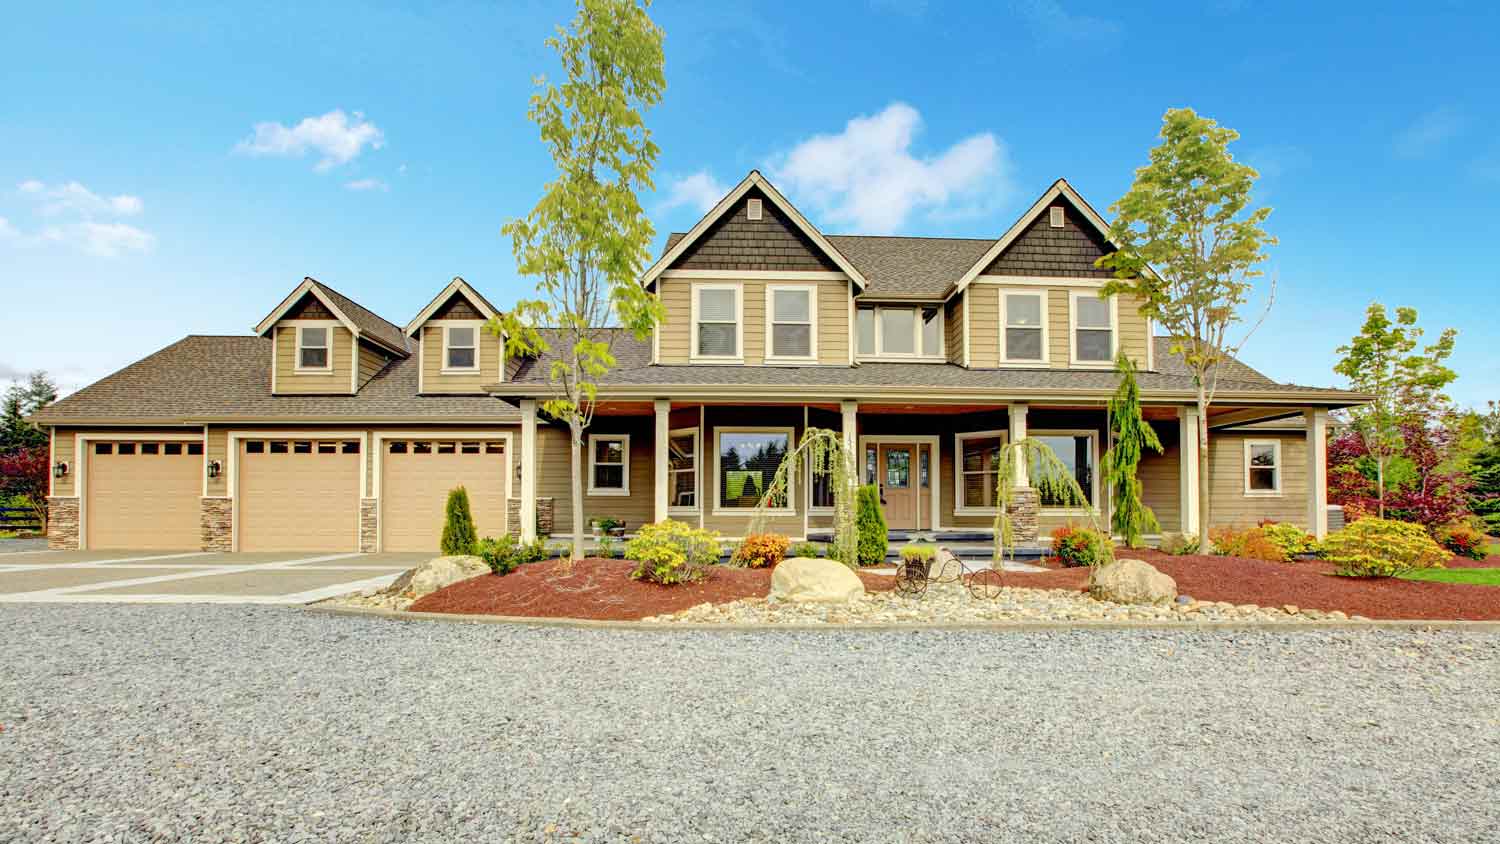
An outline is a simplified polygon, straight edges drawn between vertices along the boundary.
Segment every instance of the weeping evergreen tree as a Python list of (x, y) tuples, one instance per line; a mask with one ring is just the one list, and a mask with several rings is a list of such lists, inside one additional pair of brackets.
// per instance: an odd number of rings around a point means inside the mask
[(1122, 351), (1116, 361), (1116, 370), (1121, 376), (1119, 387), (1108, 403), (1111, 422), (1112, 444), (1104, 456), (1103, 467), (1105, 480), (1113, 491), (1112, 526), (1128, 548), (1142, 548), (1144, 534), (1158, 531), (1160, 526), (1152, 510), (1143, 503), (1141, 482), (1137, 476), (1137, 469), (1146, 448), (1162, 453), (1163, 447), (1155, 432), (1143, 418), (1135, 364)]
[[(1041, 499), (1060, 507), (1085, 509), (1089, 512), (1088, 523), (1093, 530), (1104, 533), (1096, 510), (1090, 506), (1086, 496), (1069, 466), (1044, 442), (1028, 437), (1007, 444), (1001, 449), (998, 460), (995, 499), (997, 503), (993, 534), (993, 558), (997, 566), (1005, 555), (1013, 556), (1016, 540), (1010, 513), (1015, 501), (1018, 461), (1025, 461), (1029, 485)], [(1102, 564), (1113, 561), (1112, 547), (1105, 540)]]
[(783, 456), (755, 509), (747, 529), (747, 535), (766, 531), (773, 509), (782, 507), (787, 500), (790, 478), (806, 477), (808, 467), (814, 477), (827, 477), (834, 498), (833, 541), (827, 556), (853, 567), (858, 565), (858, 536), (855, 523), (855, 498), (857, 471), (854, 456), (845, 449), (842, 433), (817, 427), (807, 427), (798, 446)]

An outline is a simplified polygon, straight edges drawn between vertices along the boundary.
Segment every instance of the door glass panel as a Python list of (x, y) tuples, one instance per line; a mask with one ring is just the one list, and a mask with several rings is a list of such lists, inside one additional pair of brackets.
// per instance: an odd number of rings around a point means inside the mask
[(890, 489), (904, 489), (910, 486), (910, 474), (911, 452), (906, 449), (891, 449), (886, 452), (886, 486)]

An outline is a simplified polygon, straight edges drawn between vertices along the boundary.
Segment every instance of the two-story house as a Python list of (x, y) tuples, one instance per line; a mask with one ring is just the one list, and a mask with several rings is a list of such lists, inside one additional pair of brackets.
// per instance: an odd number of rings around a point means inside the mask
[[(1112, 250), (1106, 222), (1063, 180), (1056, 182), (998, 239), (823, 235), (758, 172), (752, 172), (688, 232), (674, 235), (640, 282), (664, 302), (666, 317), (646, 343), (620, 331), (611, 339), (619, 365), (603, 379), (582, 466), (587, 518), (616, 517), (631, 526), (671, 517), (740, 537), (781, 458), (811, 425), (840, 432), (866, 483), (877, 484), (891, 528), (933, 531), (986, 529), (993, 523), (999, 449), (1013, 437), (1044, 441), (1072, 469), (1092, 508), (1108, 516), (1099, 462), (1108, 446), (1107, 400), (1118, 384), (1112, 366), (1118, 350), (1135, 360), (1148, 419), (1167, 448), (1140, 466), (1146, 499), (1165, 529), (1198, 534), (1198, 426), (1208, 425), (1215, 524), (1292, 521), (1321, 534), (1327, 530), (1325, 438), (1328, 411), (1360, 402), (1352, 392), (1279, 383), (1235, 361), (1224, 366), (1211, 416), (1198, 418), (1191, 375), (1129, 298), (1098, 296), (1107, 276), (1093, 261)], [(308, 278), (246, 337), (190, 337), (45, 409), (36, 420), (53, 428), (52, 543), (58, 547), (189, 548), (252, 550), (428, 550), (436, 548), (444, 494), (460, 482), (469, 488), (481, 534), (547, 532), (570, 525), (567, 431), (538, 417), (538, 404), (550, 396), (548, 359), (506, 359), (502, 343), (481, 327), (497, 310), (459, 278), (401, 328)], [(827, 477), (795, 478), (772, 527), (797, 538), (830, 526), (833, 500)], [(1018, 523), (1043, 531), (1082, 515), (1025, 489), (1017, 498)]]

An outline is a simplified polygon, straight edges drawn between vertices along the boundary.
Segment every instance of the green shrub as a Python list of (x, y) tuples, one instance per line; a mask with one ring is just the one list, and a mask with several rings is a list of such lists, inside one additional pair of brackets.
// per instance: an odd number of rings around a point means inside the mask
[(1476, 560), (1483, 560), (1487, 558), (1487, 536), (1470, 521), (1458, 521), (1439, 526), (1434, 529), (1434, 539), (1441, 545), (1456, 556), (1461, 556)]
[(1282, 522), (1266, 522), (1259, 527), (1266, 539), (1278, 547), (1286, 561), (1294, 560), (1299, 555), (1312, 553), (1317, 545), (1315, 537), (1294, 524)]
[(790, 542), (789, 537), (771, 533), (761, 533), (747, 536), (734, 551), (730, 561), (731, 565), (750, 568), (773, 567), (785, 559)]
[(528, 543), (521, 543), (515, 535), (507, 534), (498, 539), (486, 537), (477, 543), (475, 553), (486, 562), (495, 575), (506, 575), (523, 564), (541, 561), (548, 558), (549, 552), (540, 538)]
[(664, 584), (672, 584), (695, 580), (706, 575), (708, 567), (719, 560), (720, 548), (717, 532), (694, 528), (673, 519), (643, 526), (627, 544), (625, 551), (627, 559), (638, 563), (630, 576), (637, 579)]
[(879, 491), (876, 485), (866, 485), (859, 488), (856, 498), (855, 526), (857, 537), (857, 560), (859, 565), (879, 565), (885, 561), (888, 545), (888, 527), (881, 509)]
[(1327, 537), (1320, 546), (1320, 555), (1336, 566), (1339, 574), (1366, 577), (1390, 577), (1408, 571), (1440, 566), (1451, 556), (1430, 537), (1423, 527), (1416, 524), (1372, 517), (1366, 517)]
[(596, 541), (596, 556), (605, 559), (613, 559), (615, 555), (617, 540), (607, 535), (600, 535)]
[(813, 542), (803, 541), (792, 546), (788, 553), (789, 557), (816, 558), (822, 556), (822, 548)]
[(1093, 566), (1106, 562), (1108, 558), (1107, 547), (1108, 540), (1101, 532), (1085, 527), (1081, 527), (1070, 524), (1056, 528), (1052, 534), (1052, 548), (1054, 557), (1066, 567)]
[(1159, 550), (1165, 554), (1177, 556), (1198, 554), (1201, 549), (1201, 543), (1197, 536), (1178, 532), (1169, 532), (1162, 535)]
[(478, 540), (477, 533), (471, 511), (469, 498), (465, 487), (459, 486), (449, 492), (446, 504), (445, 524), (441, 536), (440, 545), (441, 553), (446, 556), (472, 555)]

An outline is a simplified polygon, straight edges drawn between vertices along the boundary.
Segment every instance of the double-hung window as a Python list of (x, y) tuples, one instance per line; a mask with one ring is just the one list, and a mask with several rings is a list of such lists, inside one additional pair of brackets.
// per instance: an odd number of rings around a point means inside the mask
[(444, 348), (443, 371), (473, 371), (479, 368), (477, 349), (477, 329), (473, 326), (444, 326)]
[(331, 369), (330, 341), (331, 328), (325, 326), (298, 326), (296, 332), (297, 350), (296, 369), (306, 371), (327, 371)]
[(989, 431), (985, 432), (959, 433), (955, 437), (958, 456), (957, 466), (958, 510), (992, 511), (996, 505), (1000, 466), (1006, 437), (1004, 432)]
[(630, 448), (628, 435), (596, 434), (589, 436), (589, 495), (629, 496), (629, 462)]
[(860, 308), (856, 313), (856, 348), (858, 356), (876, 359), (942, 359), (944, 354), (943, 341), (943, 312), (940, 306), (879, 306)]
[(768, 285), (766, 289), (767, 303), (767, 358), (771, 360), (808, 361), (815, 359), (816, 328), (816, 287), (809, 285)]
[(740, 362), (742, 358), (741, 328), (742, 306), (742, 290), (738, 284), (698, 284), (693, 287), (693, 359), (706, 362)]
[(1113, 360), (1116, 348), (1115, 311), (1115, 301), (1113, 297), (1103, 299), (1091, 291), (1071, 293), (1072, 339), (1072, 363), (1077, 364), (1094, 364), (1109, 365)]
[(1048, 361), (1047, 316), (1047, 290), (1031, 290), (1019, 291), (1002, 289), (1000, 293), (1001, 333), (1001, 363), (1046, 365)]
[(1280, 442), (1275, 440), (1245, 441), (1245, 496), (1276, 496), (1281, 494), (1281, 453)]
[(668, 463), (670, 496), (669, 509), (683, 511), (696, 511), (698, 507), (698, 488), (699, 431), (695, 428), (670, 431), (668, 445)]

